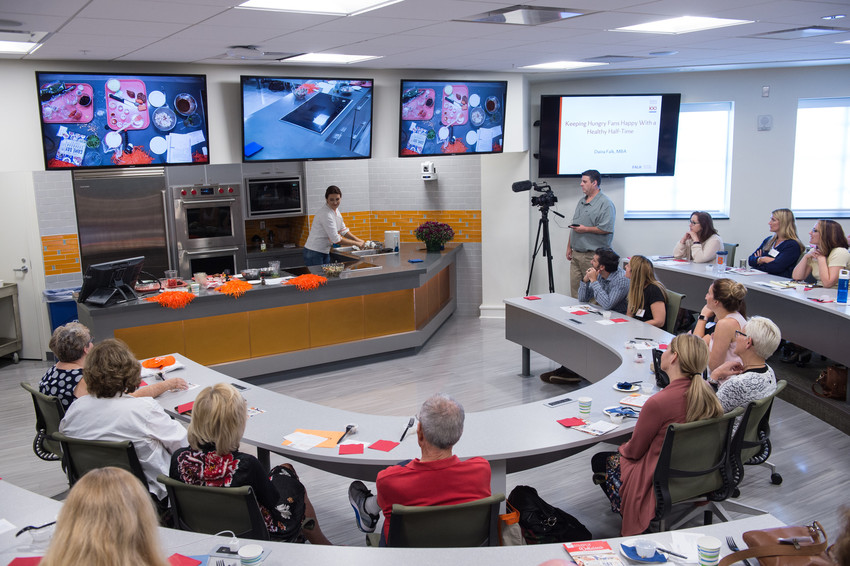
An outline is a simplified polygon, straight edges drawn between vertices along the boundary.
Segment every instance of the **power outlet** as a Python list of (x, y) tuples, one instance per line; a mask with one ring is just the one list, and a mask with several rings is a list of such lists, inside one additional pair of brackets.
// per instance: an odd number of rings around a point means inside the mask
[(265, 221), (260, 221), (259, 226), (261, 230), (264, 230), (266, 228), (266, 224)]

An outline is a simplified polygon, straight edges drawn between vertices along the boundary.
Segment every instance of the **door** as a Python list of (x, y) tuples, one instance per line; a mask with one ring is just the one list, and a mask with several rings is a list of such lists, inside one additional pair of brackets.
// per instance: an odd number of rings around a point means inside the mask
[[(0, 279), (17, 284), (22, 332), (22, 358), (43, 360), (47, 346), (46, 341), (42, 345), (42, 337), (49, 333), (46, 306), (41, 300), (44, 283), (44, 271), (39, 238), (32, 172), (2, 172), (0, 176), (0, 200), (3, 204), (0, 221)], [(13, 337), (14, 327), (9, 331), (11, 309), (2, 308), (0, 312), (0, 335)]]

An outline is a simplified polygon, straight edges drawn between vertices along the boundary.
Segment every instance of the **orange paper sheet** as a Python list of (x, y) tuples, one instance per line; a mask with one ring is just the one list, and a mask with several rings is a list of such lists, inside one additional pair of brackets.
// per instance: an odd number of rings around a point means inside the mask
[[(329, 431), (305, 429), (301, 429), (299, 428), (294, 431), (326, 438), (329, 439), (317, 445), (317, 447), (330, 448), (334, 448), (337, 446), (337, 442), (343, 435), (345, 431)], [(283, 440), (282, 445), (287, 446), (292, 443), (287, 440)]]

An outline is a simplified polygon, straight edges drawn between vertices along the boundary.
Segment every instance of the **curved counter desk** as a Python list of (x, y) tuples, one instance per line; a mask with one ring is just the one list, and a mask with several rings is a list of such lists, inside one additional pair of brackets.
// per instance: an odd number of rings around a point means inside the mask
[[(267, 465), (270, 452), (337, 474), (373, 482), (379, 470), (403, 460), (418, 457), (419, 449), (414, 435), (409, 433), (401, 444), (388, 453), (367, 448), (362, 455), (340, 455), (337, 448), (314, 448), (305, 452), (282, 444), (284, 437), (298, 429), (333, 431), (343, 431), (347, 423), (357, 423), (358, 431), (351, 439), (371, 443), (381, 439), (398, 441), (409, 417), (362, 414), (299, 400), (239, 381), (247, 389), (242, 392), (249, 405), (266, 411), (249, 418), (243, 441), (257, 447), (260, 457)], [(574, 402), (549, 409), (542, 401), (466, 414), (465, 432), (453, 451), (462, 459), (480, 455), (490, 461), (493, 472), (492, 486), (495, 493), (505, 493), (506, 474), (527, 469), (562, 459), (600, 442), (629, 436), (634, 426), (634, 420), (628, 419), (615, 430), (603, 436), (595, 436), (563, 427), (556, 420), (578, 415), (578, 405)], [(617, 405), (627, 394), (614, 390), (615, 382), (654, 379), (650, 371), (649, 354), (645, 351), (646, 364), (633, 362), (635, 351), (624, 347), (628, 340), (638, 337), (654, 338), (664, 343), (669, 337), (666, 332), (632, 319), (625, 323), (603, 326), (589, 321), (580, 326), (567, 322), (567, 314), (559, 307), (578, 303), (573, 299), (559, 295), (545, 295), (542, 300), (532, 302), (516, 299), (507, 300), (509, 312), (523, 311), (527, 319), (541, 322), (536, 332), (549, 336), (553, 349), (560, 344), (565, 352), (580, 352), (584, 355), (564, 360), (573, 368), (587, 367), (595, 383), (581, 390), (581, 394), (593, 397), (590, 421), (606, 419), (601, 409)], [(175, 354), (187, 368), (168, 373), (202, 386), (237, 380)], [(200, 389), (165, 393), (157, 399), (172, 415), (176, 406), (194, 399)], [(514, 325), (512, 316), (506, 327)]]
[[(267, 541), (258, 541), (270, 555), (261, 563), (265, 566), (289, 564), (345, 564), (349, 566), (431, 566), (442, 563), (452, 563), (473, 566), (515, 566), (519, 564), (532, 566), (553, 558), (567, 558), (561, 543), (507, 547), (457, 548), (375, 548), (282, 543)], [(62, 503), (25, 490), (0, 480), (0, 516), (11, 522), (15, 528), (0, 534), (0, 564), (7, 564), (17, 557), (44, 555), (44, 549), (29, 548), (30, 537), (24, 534), (16, 538), (14, 533), (25, 525), (40, 525), (55, 519)], [(205, 556), (216, 546), (229, 541), (229, 537), (218, 537), (160, 527), (159, 532), (165, 555), (177, 553), (187, 556)], [(733, 536), (738, 539), (744, 531), (782, 526), (781, 522), (770, 514), (680, 531), (714, 536), (722, 540), (726, 536)], [(669, 549), (673, 534), (669, 532), (644, 535), (660, 545)], [(609, 543), (613, 549), (624, 539), (610, 539)], [(730, 553), (725, 544), (721, 549), (721, 556)], [(243, 538), (242, 544), (249, 542)]]
[[(773, 281), (791, 281), (784, 278), (756, 271), (749, 275), (743, 275), (728, 270), (722, 275), (706, 269), (706, 265), (683, 262), (655, 261), (656, 274), (667, 288), (687, 295), (682, 304), (685, 308), (698, 311), (705, 305), (705, 296), (712, 281), (720, 277), (727, 277), (745, 285), (748, 290), (746, 299), (748, 316), (759, 315), (767, 317), (774, 321), (781, 330), (783, 338), (817, 352), (846, 365), (850, 365), (850, 305), (834, 303), (837, 293), (835, 289), (815, 288), (809, 291), (775, 288), (768, 284)], [(826, 297), (833, 302), (820, 303), (813, 300)]]
[[(221, 371), (235, 377), (250, 377), (329, 362), (394, 351), (421, 347), (456, 309), (456, 258), (463, 244), (450, 244), (441, 253), (426, 253), (420, 244), (402, 244), (400, 253), (366, 257), (371, 268), (345, 271), (339, 278), (329, 278), (326, 284), (304, 293), (289, 285), (256, 286), (237, 298), (206, 290), (183, 309), (170, 309), (142, 300), (101, 308), (78, 303), (78, 318), (99, 339), (114, 336), (127, 342), (138, 359), (152, 357), (163, 352), (176, 351), (204, 365), (213, 365)], [(319, 266), (310, 271), (321, 273)]]

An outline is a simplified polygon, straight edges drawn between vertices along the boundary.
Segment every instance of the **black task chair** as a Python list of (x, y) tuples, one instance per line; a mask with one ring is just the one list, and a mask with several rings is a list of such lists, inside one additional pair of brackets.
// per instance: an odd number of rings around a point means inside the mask
[(106, 467), (116, 467), (128, 471), (137, 477), (147, 489), (147, 481), (133, 445), (131, 441), (116, 441), (84, 440), (69, 437), (61, 433), (57, 432), (52, 434), (52, 438), (60, 443), (63, 454), (63, 460), (70, 485), (72, 486), (86, 473), (91, 470)]
[(733, 476), (735, 483), (734, 497), (739, 497), (738, 485), (743, 481), (745, 465), (766, 465), (771, 471), (770, 479), (771, 483), (778, 485), (782, 483), (782, 476), (776, 472), (775, 465), (767, 461), (772, 449), (770, 438), (770, 429), (769, 420), (774, 399), (787, 385), (785, 379), (777, 382), (776, 390), (770, 395), (760, 400), (752, 402), (748, 405), (733, 438)]
[(212, 487), (192, 485), (173, 479), (168, 476), (160, 474), (156, 479), (165, 486), (171, 506), (174, 529), (210, 534), (214, 534), (224, 531), (232, 531), (236, 537), (263, 540), (269, 540), (269, 533), (251, 486), (235, 487)]
[[(499, 546), (498, 528), (497, 523), (500, 503), (505, 500), (504, 494), (497, 494), (478, 500), (454, 505), (416, 506), (393, 505), (388, 535), (387, 546), (396, 547), (414, 547), (427, 548), (456, 547)], [(367, 545), (378, 546), (380, 533), (367, 534)]]
[(33, 441), (33, 451), (40, 459), (48, 461), (57, 461), (62, 459), (62, 453), (59, 442), (51, 439), (50, 435), (58, 431), (59, 424), (65, 413), (64, 408), (57, 397), (41, 393), (37, 388), (26, 382), (19, 383), (32, 397), (36, 418), (36, 435)]
[[(730, 455), (733, 424), (736, 417), (744, 413), (744, 408), (738, 408), (720, 417), (681, 424), (673, 424), (668, 427), (653, 477), (653, 485), (656, 496), (656, 511), (655, 520), (660, 530), (674, 530), (703, 512), (705, 524), (710, 524), (712, 514), (727, 522), (730, 517), (718, 502), (728, 498), (733, 489), (732, 466)], [(685, 506), (684, 512), (674, 517), (673, 506)]]

